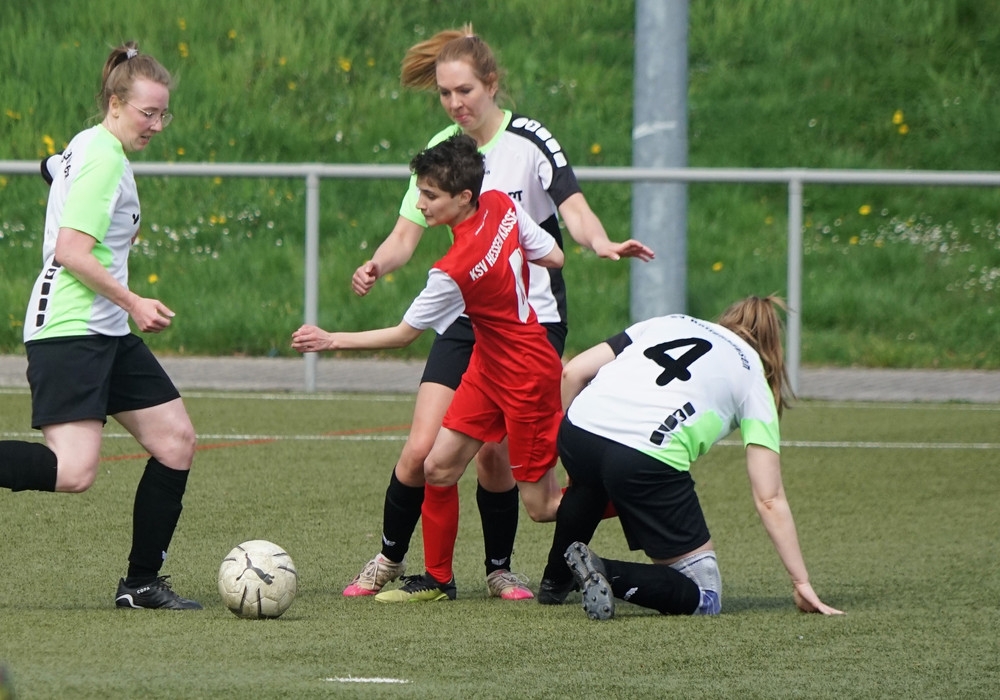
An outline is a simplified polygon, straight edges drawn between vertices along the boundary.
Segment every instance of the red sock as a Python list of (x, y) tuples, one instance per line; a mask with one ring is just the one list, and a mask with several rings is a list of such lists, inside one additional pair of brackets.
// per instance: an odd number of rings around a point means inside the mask
[(453, 560), (455, 544), (458, 532), (459, 514), (458, 486), (439, 487), (426, 484), (421, 514), (425, 567), (428, 573), (440, 583), (447, 583), (453, 579)]
[[(606, 505), (605, 509), (602, 515), (602, 519), (607, 519), (614, 518), (618, 517), (618, 513), (612, 501), (609, 500)], [(565, 493), (567, 487), (563, 487), (562, 492)]]

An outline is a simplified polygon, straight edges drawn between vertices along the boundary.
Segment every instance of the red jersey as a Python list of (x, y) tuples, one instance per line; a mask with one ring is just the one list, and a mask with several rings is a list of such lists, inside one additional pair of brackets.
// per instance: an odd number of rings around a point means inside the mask
[(454, 227), (454, 242), (448, 251), (430, 270), (427, 285), (404, 316), (404, 321), (418, 329), (433, 327), (440, 334), (463, 312), (472, 320), (476, 340), (467, 373), (480, 375), (482, 388), (507, 414), (510, 410), (520, 421), (548, 415), (559, 408), (559, 385), (562, 363), (528, 301), (529, 275), (527, 262), (545, 255), (555, 246), (555, 240), (527, 216), (506, 194), (493, 190), (481, 194), (477, 213)]

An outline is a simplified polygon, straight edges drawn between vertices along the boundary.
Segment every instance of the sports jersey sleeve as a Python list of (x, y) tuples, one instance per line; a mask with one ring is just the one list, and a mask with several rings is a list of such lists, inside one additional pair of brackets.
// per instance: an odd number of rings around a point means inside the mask
[[(399, 215), (426, 229), (427, 223), (423, 215), (417, 208), (417, 201), (419, 197), (419, 192), (416, 186), (416, 176), (411, 174), (406, 191), (399, 210)], [(441, 131), (431, 138), (426, 147), (429, 148), (462, 131), (455, 123)]]
[(534, 143), (540, 156), (536, 163), (536, 174), (556, 208), (572, 195), (582, 191), (562, 146), (548, 128), (540, 122), (523, 115), (513, 114), (508, 129), (513, 133), (517, 134)]
[(742, 408), (742, 415), (739, 422), (741, 435), (744, 445), (756, 444), (770, 449), (780, 454), (780, 438), (779, 421), (773, 394), (764, 376), (762, 371), (758, 371), (754, 381), (744, 401)]
[(555, 239), (540, 227), (522, 208), (515, 203), (515, 209), (517, 217), (519, 234), (519, 243), (529, 261), (538, 259), (548, 254), (556, 245)]
[(464, 298), (458, 285), (449, 275), (433, 267), (428, 274), (428, 280), (426, 286), (412, 303), (404, 315), (403, 321), (420, 330), (432, 328), (439, 334), (443, 333), (463, 312), (465, 308)]
[(609, 338), (605, 341), (612, 349), (616, 357), (622, 353), (632, 342), (632, 341), (627, 332), (623, 331)]
[(115, 208), (119, 182), (121, 181), (125, 168), (124, 160), (109, 154), (86, 159), (75, 176), (67, 195), (58, 227), (72, 228), (83, 232), (93, 237), (99, 242), (103, 242), (111, 224), (112, 214)]

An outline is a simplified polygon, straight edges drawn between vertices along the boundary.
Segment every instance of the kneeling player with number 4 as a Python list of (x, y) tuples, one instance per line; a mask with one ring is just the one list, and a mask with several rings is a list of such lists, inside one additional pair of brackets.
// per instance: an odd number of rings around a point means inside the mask
[[(429, 272), (427, 285), (395, 327), (359, 332), (328, 332), (307, 324), (292, 335), (292, 347), (301, 353), (329, 350), (398, 348), (410, 344), (428, 327), (441, 333), (464, 312), (472, 321), (476, 341), (469, 364), (424, 466), (426, 480), (431, 489), (454, 486), (483, 443), (508, 439), (512, 473), (527, 508), (538, 521), (553, 521), (562, 494), (553, 469), (557, 459), (555, 440), (561, 415), (559, 388), (562, 365), (527, 298), (529, 260), (544, 267), (561, 267), (565, 256), (555, 242), (506, 195), (496, 190), (479, 194), (484, 174), (484, 160), (471, 136), (457, 135), (419, 153), (411, 163), (419, 192), (418, 207), (430, 225), (447, 224), (455, 236), (451, 247)], [(387, 602), (454, 599), (456, 592), (450, 558), (445, 562), (426, 562), (427, 574), (404, 578), (404, 587), (376, 594), (376, 600)]]
[[(783, 407), (782, 388), (786, 381), (776, 306), (785, 306), (777, 297), (751, 297), (733, 304), (715, 324), (684, 315), (663, 316), (638, 323), (572, 359), (563, 372), (562, 401), (567, 411), (558, 436), (559, 452), (571, 481), (559, 507), (554, 538), (538, 597), (541, 604), (561, 604), (575, 584), (582, 589), (584, 609), (592, 619), (608, 619), (614, 615), (614, 597), (667, 614), (718, 614), (721, 609), (721, 581), (713, 545), (690, 474), (691, 463), (735, 429), (740, 428), (753, 498), (760, 518), (792, 580), (794, 602), (803, 612), (841, 613), (820, 601), (810, 584), (780, 473), (778, 420)], [(609, 498), (616, 508), (630, 549), (644, 551), (653, 565), (600, 558), (587, 547)]]

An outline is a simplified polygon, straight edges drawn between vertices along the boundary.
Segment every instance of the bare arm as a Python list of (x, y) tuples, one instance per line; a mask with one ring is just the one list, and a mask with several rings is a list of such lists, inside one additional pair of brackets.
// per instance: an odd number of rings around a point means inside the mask
[(655, 257), (654, 252), (642, 243), (633, 239), (618, 243), (610, 241), (602, 223), (592, 210), (583, 194), (578, 192), (566, 199), (558, 208), (561, 216), (571, 237), (579, 244), (594, 251), (599, 257), (615, 260), (625, 257), (635, 257), (647, 262)]
[(55, 260), (88, 288), (119, 306), (132, 317), (140, 331), (156, 333), (168, 327), (174, 314), (168, 307), (158, 300), (139, 296), (118, 282), (114, 277), (98, 260), (92, 252), (97, 240), (86, 233), (70, 228), (59, 229), (55, 251)]
[(562, 406), (564, 413), (576, 397), (596, 375), (599, 369), (615, 359), (614, 351), (608, 343), (601, 343), (577, 355), (565, 365), (562, 374), (561, 391)]
[(780, 457), (774, 451), (759, 445), (749, 444), (746, 449), (746, 461), (755, 505), (764, 527), (773, 543), (782, 562), (792, 579), (794, 590), (793, 594), (797, 607), (806, 612), (819, 612), (827, 615), (844, 613), (823, 603), (812, 588), (799, 544), (792, 514), (783, 489), (780, 468)]
[(301, 353), (335, 350), (387, 349), (404, 347), (413, 342), (423, 332), (402, 321), (398, 326), (358, 332), (329, 332), (312, 325), (303, 325), (292, 334), (291, 347)]
[(565, 258), (564, 253), (556, 244), (550, 252), (543, 256), (542, 257), (531, 260), (531, 262), (542, 267), (549, 268), (560, 268), (563, 266)]
[(371, 259), (357, 269), (352, 278), (352, 290), (359, 296), (364, 296), (369, 292), (379, 278), (401, 267), (410, 260), (421, 238), (425, 228), (400, 215), (391, 232), (376, 250)]

